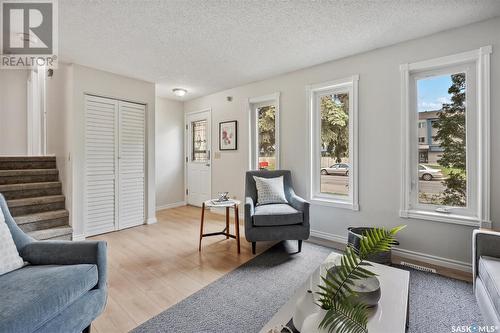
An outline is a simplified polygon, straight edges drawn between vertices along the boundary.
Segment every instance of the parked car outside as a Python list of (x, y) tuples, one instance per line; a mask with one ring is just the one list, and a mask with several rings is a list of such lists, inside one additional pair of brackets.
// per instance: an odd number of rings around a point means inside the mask
[(338, 163), (326, 168), (322, 168), (321, 170), (321, 174), (324, 175), (341, 175), (348, 176), (350, 167), (348, 164), (344, 163)]
[(430, 181), (433, 179), (439, 179), (443, 178), (443, 175), (440, 169), (435, 169), (425, 165), (421, 164), (419, 164), (419, 171), (418, 169), (419, 174), (419, 178), (426, 181)]

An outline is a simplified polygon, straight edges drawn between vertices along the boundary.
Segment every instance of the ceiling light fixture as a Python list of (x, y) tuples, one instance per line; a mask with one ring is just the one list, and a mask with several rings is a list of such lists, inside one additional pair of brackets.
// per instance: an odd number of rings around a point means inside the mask
[(181, 97), (187, 94), (187, 90), (186, 89), (178, 88), (174, 88), (172, 91), (176, 96)]

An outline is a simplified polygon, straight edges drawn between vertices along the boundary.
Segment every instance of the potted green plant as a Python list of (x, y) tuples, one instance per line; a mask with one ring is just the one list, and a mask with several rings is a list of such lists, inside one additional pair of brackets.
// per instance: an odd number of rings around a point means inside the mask
[(406, 226), (399, 226), (389, 230), (382, 228), (374, 228), (365, 233), (361, 239), (359, 251), (350, 246), (347, 246), (341, 258), (341, 265), (335, 266), (335, 270), (328, 270), (325, 276), (321, 277), (323, 284), (319, 285), (320, 291), (318, 293), (319, 297), (318, 304), (323, 311), (324, 317), (321, 321), (318, 328), (329, 333), (367, 333), (368, 311), (368, 306), (361, 301), (356, 299), (356, 293), (353, 289), (355, 280), (365, 279), (377, 275), (369, 270), (371, 263), (367, 261), (367, 258), (378, 253), (388, 251), (397, 243), (395, 235)]

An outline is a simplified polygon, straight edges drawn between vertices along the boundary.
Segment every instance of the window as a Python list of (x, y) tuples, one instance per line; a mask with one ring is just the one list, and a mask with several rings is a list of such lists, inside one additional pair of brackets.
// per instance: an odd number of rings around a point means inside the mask
[[(485, 165), (489, 159), (489, 100), (489, 70), (488, 65), (491, 48), (481, 48), (480, 50), (418, 63), (402, 65), (402, 82), (405, 92), (403, 96), (404, 116), (404, 139), (407, 143), (403, 146), (404, 166), (403, 171), (401, 216), (478, 226), (492, 225), (489, 219), (489, 166)], [(426, 129), (420, 124), (427, 124)]]
[(192, 122), (192, 134), (193, 132), (192, 139), (192, 161), (199, 162), (205, 162), (208, 158), (207, 145), (206, 132), (207, 120), (200, 120)]
[(426, 122), (424, 121), (419, 121), (418, 124), (418, 128), (425, 128), (426, 126)]
[(250, 119), (251, 129), (250, 127), (251, 138), (250, 143), (251, 145), (250, 168), (254, 170), (274, 170), (279, 169), (279, 92), (275, 94), (259, 97), (249, 99)]
[(310, 199), (314, 203), (358, 210), (357, 183), (357, 106), (358, 76), (353, 76), (345, 79), (316, 85), (308, 87), (310, 107), (310, 152), (311, 156), (310, 173)]

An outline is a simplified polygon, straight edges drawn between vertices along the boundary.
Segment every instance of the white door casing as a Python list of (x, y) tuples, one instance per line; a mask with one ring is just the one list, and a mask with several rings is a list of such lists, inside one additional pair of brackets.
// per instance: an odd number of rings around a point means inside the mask
[[(205, 110), (198, 112), (187, 113), (185, 122), (186, 128), (186, 146), (185, 150), (186, 154), (186, 202), (191, 205), (197, 206), (201, 206), (202, 202), (211, 199), (211, 110)], [(197, 150), (200, 146), (202, 150)]]

